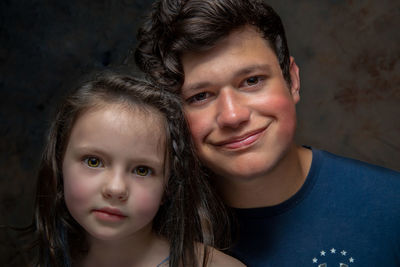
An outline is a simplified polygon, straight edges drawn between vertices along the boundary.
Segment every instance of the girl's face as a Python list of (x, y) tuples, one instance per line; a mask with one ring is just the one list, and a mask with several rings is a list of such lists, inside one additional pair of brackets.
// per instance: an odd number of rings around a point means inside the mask
[(64, 193), (66, 205), (72, 216), (89, 234), (89, 238), (103, 240), (117, 240), (132, 237), (144, 237), (151, 232), (152, 221), (158, 210), (162, 199), (168, 173), (164, 169), (165, 134), (163, 117), (155, 111), (150, 109), (147, 113), (141, 112), (139, 107), (134, 110), (122, 104), (105, 104), (101, 107), (89, 110), (81, 115), (75, 123), (70, 136), (63, 162)]

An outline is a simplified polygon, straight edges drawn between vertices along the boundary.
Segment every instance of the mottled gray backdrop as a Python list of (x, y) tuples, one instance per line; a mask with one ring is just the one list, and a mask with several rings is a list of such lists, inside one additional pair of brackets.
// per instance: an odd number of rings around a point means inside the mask
[[(297, 138), (298, 142), (395, 169), (400, 171), (400, 62), (399, 30), (400, 20), (400, 2), (396, 0), (302, 0), (271, 0), (271, 4), (281, 15), (286, 27), (291, 52), (300, 67), (301, 75), (301, 101), (298, 107), (299, 124)], [(37, 168), (50, 115), (70, 84), (84, 72), (120, 64), (127, 55), (129, 48), (134, 47), (136, 31), (143, 16), (149, 10), (152, 1), (138, 0), (82, 0), (56, 1), (34, 0), (1, 0), (0, 5), (0, 88), (1, 96), (0, 127), (0, 224), (27, 225), (31, 222)], [(14, 232), (0, 231), (0, 266), (21, 265), (22, 258), (11, 263), (10, 253), (18, 250)]]

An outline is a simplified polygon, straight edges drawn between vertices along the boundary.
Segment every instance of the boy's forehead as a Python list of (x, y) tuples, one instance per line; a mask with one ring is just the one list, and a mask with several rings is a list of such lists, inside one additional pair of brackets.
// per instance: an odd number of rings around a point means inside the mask
[(245, 45), (251, 43), (255, 43), (273, 51), (270, 44), (268, 40), (263, 37), (263, 36), (257, 28), (253, 26), (244, 26), (232, 31), (224, 37), (219, 40), (212, 46), (206, 49), (199, 50), (192, 50), (183, 52), (180, 58), (184, 73), (185, 73), (185, 69), (191, 68), (195, 65), (197, 65), (210, 60), (215, 59), (222, 54), (229, 47), (235, 47), (235, 50), (230, 50), (233, 57), (237, 53), (243, 53), (243, 47), (236, 44)]
[(195, 89), (205, 87), (203, 83), (209, 83), (214, 81), (209, 78), (216, 79), (220, 77), (212, 76), (214, 74), (226, 76), (229, 72), (230, 75), (237, 76), (257, 70), (271, 71), (271, 69), (280, 68), (276, 55), (269, 44), (255, 28), (250, 26), (246, 26), (232, 32), (226, 37), (217, 42), (213, 47), (205, 51), (191, 52), (184, 53), (181, 58), (184, 75), (184, 80), (182, 90), (186, 90), (189, 88)]
[[(211, 41), (212, 44), (205, 47), (200, 47), (202, 48), (192, 50), (184, 51), (181, 56), (181, 60), (182, 60), (194, 57), (201, 57), (208, 54), (213, 51), (217, 52), (220, 50), (222, 50), (232, 42), (236, 42), (245, 38), (251, 39), (256, 38), (260, 38), (264, 39), (261, 33), (257, 29), (256, 27), (252, 26), (246, 25), (233, 30), (225, 35), (220, 37), (217, 41)], [(268, 41), (266, 44), (269, 46)]]
[(240, 26), (236, 28), (234, 28), (225, 34), (221, 35), (220, 37), (215, 40), (210, 40), (206, 45), (202, 46), (198, 46), (198, 44), (194, 44), (195, 49), (191, 50), (184, 50), (182, 54), (193, 52), (198, 53), (198, 52), (207, 51), (214, 48), (228, 39), (243, 38), (247, 36), (250, 38), (260, 38), (265, 40), (267, 45), (270, 46), (268, 38), (266, 38), (264, 33), (257, 27), (253, 25), (251, 25), (245, 24), (247, 25)]

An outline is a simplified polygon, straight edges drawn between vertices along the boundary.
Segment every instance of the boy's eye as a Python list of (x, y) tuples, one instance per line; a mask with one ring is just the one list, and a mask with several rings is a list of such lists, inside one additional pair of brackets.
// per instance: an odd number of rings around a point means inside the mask
[(260, 80), (260, 77), (254, 76), (256, 77), (251, 77), (245, 80), (245, 84), (248, 86), (250, 86), (258, 84)]
[(102, 167), (103, 165), (101, 161), (101, 160), (96, 157), (88, 157), (84, 159), (84, 161), (86, 164), (88, 166), (92, 168)]
[(205, 92), (201, 92), (203, 93), (199, 93), (191, 97), (187, 100), (190, 104), (191, 103), (201, 102), (207, 99), (208, 96), (209, 98), (209, 93)]
[(150, 168), (145, 166), (139, 166), (134, 169), (134, 173), (140, 176), (147, 176), (151, 174), (152, 172)]

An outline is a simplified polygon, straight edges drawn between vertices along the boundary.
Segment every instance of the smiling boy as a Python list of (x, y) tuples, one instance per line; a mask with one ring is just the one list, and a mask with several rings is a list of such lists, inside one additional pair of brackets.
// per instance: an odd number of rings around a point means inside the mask
[(400, 175), (392, 171), (295, 144), (296, 112), (295, 107), (300, 99), (300, 86), (299, 69), (289, 52), (282, 22), (273, 9), (262, 0), (192, 0), (184, 1), (162, 0), (155, 3), (151, 16), (139, 32), (136, 59), (138, 66), (155, 80), (181, 95), (186, 115), (197, 152), (203, 163), (215, 173), (213, 180), (227, 205), (234, 209), (240, 226), (231, 253), (250, 266), (399, 266), (400, 259)]
[[(234, 31), (206, 52), (186, 52), (181, 58), (185, 76), (181, 91), (181, 95), (185, 102), (185, 111), (197, 151), (204, 163), (220, 177), (216, 181), (228, 205), (241, 208), (269, 206), (281, 203), (295, 193), (303, 183), (311, 161), (311, 150), (295, 146), (293, 138), (296, 123), (295, 116), (295, 105), (299, 100), (299, 85), (298, 68), (292, 59), (290, 65), (291, 85), (289, 89), (283, 76), (275, 55), (253, 27), (248, 26)], [(295, 167), (288, 176), (287, 170)]]

